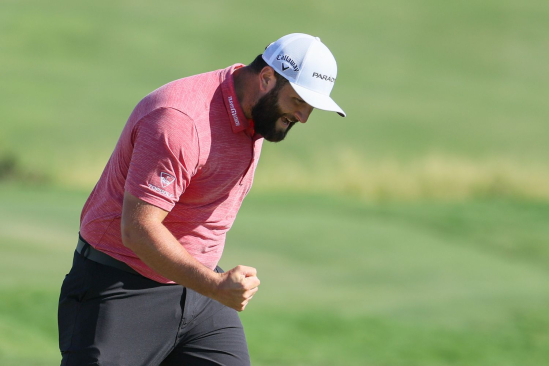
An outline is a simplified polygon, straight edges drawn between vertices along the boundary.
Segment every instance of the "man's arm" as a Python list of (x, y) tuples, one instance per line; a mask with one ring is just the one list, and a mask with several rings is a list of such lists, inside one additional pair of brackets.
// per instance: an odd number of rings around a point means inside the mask
[(121, 229), (123, 244), (133, 251), (142, 261), (159, 274), (177, 283), (220, 302), (221, 303), (238, 311), (242, 311), (258, 289), (260, 282), (255, 268), (243, 266), (238, 266), (227, 272), (219, 274), (204, 266), (188, 253), (185, 249), (162, 223), (168, 212), (141, 200), (125, 191), (123, 205)]

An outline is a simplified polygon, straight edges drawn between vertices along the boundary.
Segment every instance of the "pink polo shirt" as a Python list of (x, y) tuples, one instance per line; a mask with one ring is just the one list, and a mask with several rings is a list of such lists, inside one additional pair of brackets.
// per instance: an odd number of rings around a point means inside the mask
[(173, 283), (148, 267), (129, 249), (124, 246), (121, 239), (121, 215), (124, 192), (129, 192), (140, 199), (169, 212), (163, 223), (192, 256), (211, 269), (215, 268), (223, 252), (226, 234), (231, 227), (244, 198), (250, 190), (260, 154), (263, 138), (254, 133), (240, 106), (235, 93), (232, 74), (234, 70), (245, 65), (237, 64), (228, 68), (177, 80), (167, 84), (154, 91), (139, 102), (128, 119), (113, 153), (82, 211), (80, 232), (83, 238), (95, 248), (127, 264), (146, 277), (161, 283)]

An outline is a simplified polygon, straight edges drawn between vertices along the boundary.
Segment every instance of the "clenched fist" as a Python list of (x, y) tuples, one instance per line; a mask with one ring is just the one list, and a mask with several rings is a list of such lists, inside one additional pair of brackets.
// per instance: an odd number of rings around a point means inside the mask
[(258, 286), (260, 285), (260, 281), (257, 276), (257, 270), (254, 268), (240, 265), (224, 273), (220, 274), (221, 278), (213, 298), (221, 303), (238, 311), (243, 311), (253, 296), (258, 290)]

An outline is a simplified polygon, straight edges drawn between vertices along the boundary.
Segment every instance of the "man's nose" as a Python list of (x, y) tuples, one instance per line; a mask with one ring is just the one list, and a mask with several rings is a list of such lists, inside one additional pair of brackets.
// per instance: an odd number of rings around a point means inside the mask
[(309, 106), (306, 106), (306, 107), (299, 110), (294, 114), (294, 116), (298, 121), (302, 123), (306, 123), (311, 113), (312, 113), (313, 107)]

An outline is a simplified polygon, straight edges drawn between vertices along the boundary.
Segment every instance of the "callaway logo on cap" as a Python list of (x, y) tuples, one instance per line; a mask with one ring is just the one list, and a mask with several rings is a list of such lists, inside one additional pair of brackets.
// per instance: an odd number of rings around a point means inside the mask
[(318, 109), (336, 112), (342, 116), (346, 116), (345, 112), (329, 97), (330, 93), (333, 88), (337, 75), (337, 66), (335, 58), (327, 47), (321, 42), (320, 38), (305, 34), (296, 33), (285, 36), (270, 44), (266, 49), (262, 56), (265, 62), (277, 72), (288, 80), (298, 95), (311, 106)]

